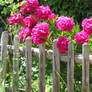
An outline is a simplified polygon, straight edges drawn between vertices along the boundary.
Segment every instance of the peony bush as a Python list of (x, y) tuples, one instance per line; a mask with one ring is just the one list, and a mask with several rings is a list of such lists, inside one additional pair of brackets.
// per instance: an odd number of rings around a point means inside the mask
[(83, 31), (79, 32), (79, 30), (77, 33), (76, 25), (71, 17), (65, 16), (60, 16), (53, 13), (49, 5), (45, 6), (43, 5), (39, 5), (39, 1), (37, 0), (24, 0), (26, 1), (22, 2), (20, 9), (17, 13), (12, 14), (8, 21), (11, 27), (14, 26), (19, 26), (20, 30), (18, 30), (17, 34), (19, 35), (20, 39), (21, 40), (25, 40), (29, 35), (32, 38), (33, 42), (35, 45), (39, 44), (46, 43), (46, 45), (52, 45), (52, 41), (55, 39), (59, 39), (57, 41), (57, 47), (61, 53), (64, 53), (68, 51), (68, 44), (71, 40), (72, 41), (76, 44), (81, 44), (88, 43), (90, 35), (92, 34), (92, 18), (88, 19), (84, 19), (82, 23), (82, 25)]

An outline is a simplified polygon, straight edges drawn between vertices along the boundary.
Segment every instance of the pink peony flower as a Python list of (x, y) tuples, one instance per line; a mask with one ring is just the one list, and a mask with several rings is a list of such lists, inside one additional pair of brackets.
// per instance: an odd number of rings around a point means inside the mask
[(21, 12), (24, 16), (28, 11), (28, 13), (32, 13), (34, 10), (35, 12), (35, 10), (38, 6), (39, 5), (38, 0), (26, 0), (26, 4), (22, 4), (21, 8), (20, 9)]
[(23, 29), (19, 31), (20, 39), (21, 40), (23, 40), (29, 36), (31, 36), (31, 29), (27, 27), (28, 28), (21, 28)]
[[(26, 0), (26, 3), (28, 7), (27, 10), (28, 11), (30, 12), (31, 10), (31, 12), (35, 10), (38, 6), (39, 4), (38, 0)], [(29, 7), (29, 11), (28, 9)]]
[(88, 42), (89, 38), (89, 35), (84, 31), (80, 31), (82, 32), (78, 32), (75, 36), (75, 41), (79, 44), (89, 43)]
[(16, 22), (15, 17), (13, 14), (8, 20), (9, 24), (11, 25), (15, 23)]
[(23, 21), (24, 26), (29, 27), (33, 27), (37, 22), (36, 18), (35, 20), (34, 17), (31, 15), (30, 15), (26, 17), (25, 18)]
[(56, 21), (56, 26), (59, 30), (66, 31), (72, 31), (74, 23), (73, 19), (66, 16), (60, 16)]
[(31, 6), (29, 7), (36, 8), (37, 8), (39, 4), (38, 0), (26, 0), (26, 4), (29, 5)]
[(57, 47), (61, 53), (64, 53), (68, 51), (68, 44), (70, 40), (71, 42), (71, 40), (64, 36), (63, 37), (59, 37), (59, 38), (56, 45), (57, 45)]
[(36, 26), (32, 29), (32, 33), (31, 36), (32, 34), (32, 39), (35, 44), (38, 44), (45, 43), (49, 35), (49, 24), (45, 23), (38, 23), (40, 24), (36, 24)]
[(92, 18), (88, 19), (84, 19), (84, 21), (82, 23), (83, 30), (89, 34), (89, 35), (92, 34)]
[(42, 5), (43, 6), (40, 6), (36, 9), (35, 14), (36, 18), (39, 19), (44, 19), (42, 20), (48, 19), (48, 16), (52, 14), (52, 11), (51, 11), (49, 6), (46, 6), (46, 7)]
[(27, 6), (24, 4), (23, 3), (20, 9), (21, 12), (24, 16), (26, 14), (27, 10)]
[(20, 14), (13, 14), (8, 20), (9, 24), (13, 24), (16, 23), (18, 24), (22, 22), (23, 18), (24, 17)]
[(53, 12), (52, 14), (48, 16), (48, 19), (52, 21), (56, 16)]
[(28, 5), (25, 5), (23, 4), (20, 9), (21, 13), (24, 15), (27, 13), (33, 13), (31, 12), (35, 10), (33, 9)]

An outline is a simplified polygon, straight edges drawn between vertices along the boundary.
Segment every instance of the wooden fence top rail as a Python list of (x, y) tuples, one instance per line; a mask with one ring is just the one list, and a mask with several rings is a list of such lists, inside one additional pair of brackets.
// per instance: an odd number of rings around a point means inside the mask
[[(75, 64), (76, 63), (82, 64), (82, 60), (83, 58), (82, 54), (76, 54), (74, 57)], [(46, 57), (46, 58), (51, 59), (52, 59), (53, 54), (53, 50), (49, 50), (45, 49)], [(62, 53), (60, 56), (60, 60), (64, 62), (67, 62), (68, 61), (68, 57), (67, 53)], [(39, 57), (39, 48), (32, 48), (32, 55), (38, 57)], [(7, 47), (10, 53), (13, 53), (14, 46), (12, 45), (7, 45)], [(21, 55), (24, 55), (25, 53), (25, 48), (21, 47), (19, 47), (19, 51)], [(92, 63), (92, 55), (89, 55), (89, 59), (91, 65)], [(1, 43), (0, 45), (0, 52), (1, 50)]]

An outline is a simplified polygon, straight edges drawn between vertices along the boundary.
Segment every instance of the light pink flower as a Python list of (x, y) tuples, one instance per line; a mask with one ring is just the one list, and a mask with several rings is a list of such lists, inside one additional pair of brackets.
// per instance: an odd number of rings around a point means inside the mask
[(19, 31), (20, 40), (23, 40), (29, 36), (31, 36), (31, 29), (27, 27), (28, 28), (21, 28), (23, 29)]
[(84, 19), (82, 23), (83, 30), (89, 34), (89, 35), (92, 34), (92, 18), (88, 19)]
[(86, 32), (82, 31), (80, 32), (78, 32), (75, 36), (75, 41), (79, 44), (81, 44), (88, 43), (89, 37), (89, 36)]
[(53, 12), (52, 14), (48, 16), (48, 19), (52, 21), (56, 16)]
[(38, 44), (45, 43), (49, 35), (49, 24), (45, 23), (38, 23), (40, 24), (36, 24), (36, 25), (32, 30), (32, 39), (35, 44)]
[(56, 45), (57, 45), (57, 47), (61, 53), (64, 53), (68, 51), (68, 44), (70, 40), (71, 42), (71, 40), (64, 36), (63, 37), (59, 37), (59, 38)]
[(40, 6), (36, 9), (35, 14), (36, 18), (39, 19), (45, 20), (49, 18), (47, 17), (52, 14), (52, 11), (51, 11), (49, 6), (46, 6), (46, 7), (42, 5), (43, 6)]
[(56, 20), (56, 26), (59, 30), (66, 31), (72, 31), (74, 23), (73, 19), (69, 17), (65, 16), (61, 16), (57, 18), (59, 19)]
[(29, 27), (33, 27), (37, 22), (36, 18), (35, 20), (34, 17), (31, 15), (30, 15), (26, 17), (25, 18), (23, 21), (24, 26)]
[(18, 24), (22, 22), (23, 18), (24, 17), (20, 14), (13, 14), (8, 20), (9, 24), (13, 24), (16, 23)]

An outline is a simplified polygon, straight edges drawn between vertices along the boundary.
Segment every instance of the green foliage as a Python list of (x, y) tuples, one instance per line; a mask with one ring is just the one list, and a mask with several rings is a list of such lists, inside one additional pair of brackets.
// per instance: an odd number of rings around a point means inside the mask
[(18, 8), (20, 4), (18, 3), (20, 3), (19, 0), (16, 1), (16, 2), (13, 0), (0, 0), (0, 26), (3, 27), (4, 30), (10, 30), (8, 28), (9, 24), (8, 23), (8, 19), (11, 13), (12, 14), (15, 12), (19, 11)]
[(82, 20), (86, 17), (90, 17), (92, 14), (91, 10), (90, 9), (87, 1), (85, 0), (53, 0), (55, 1), (51, 0), (40, 0), (40, 3), (46, 5), (50, 5), (51, 8), (53, 12), (57, 13), (55, 14), (70, 16), (74, 18), (77, 22), (81, 23)]

